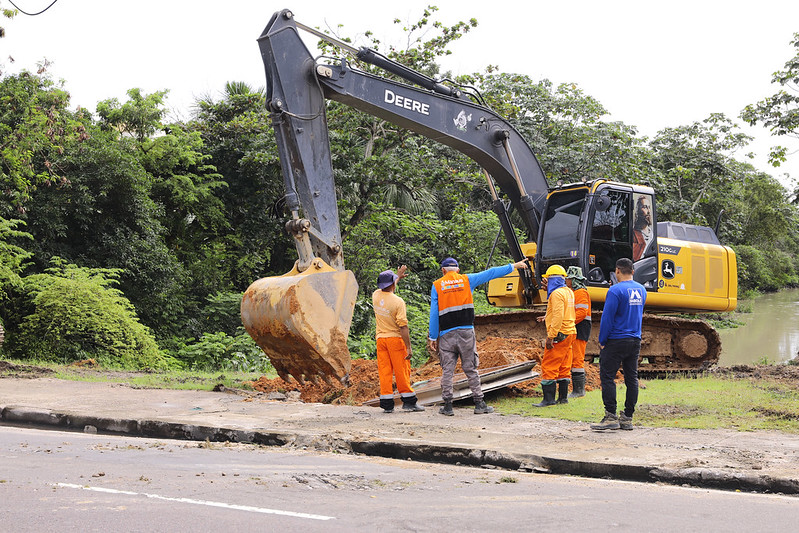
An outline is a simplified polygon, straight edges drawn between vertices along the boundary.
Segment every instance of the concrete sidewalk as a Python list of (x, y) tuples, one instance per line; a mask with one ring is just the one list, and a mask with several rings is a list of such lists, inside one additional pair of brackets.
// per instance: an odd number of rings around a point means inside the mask
[(96, 431), (159, 438), (244, 442), (425, 461), (547, 473), (671, 483), (724, 489), (799, 494), (799, 436), (780, 433), (635, 427), (635, 431), (590, 431), (588, 424), (496, 414), (474, 415), (471, 407), (456, 408), (455, 417), (442, 417), (434, 406), (424, 412), (384, 414), (379, 408), (342, 406), (266, 400), (264, 395), (243, 395), (221, 392), (135, 389), (119, 384), (64, 381), (50, 378), (29, 379), (0, 378), (0, 411), (2, 424), (46, 426), (57, 429)]

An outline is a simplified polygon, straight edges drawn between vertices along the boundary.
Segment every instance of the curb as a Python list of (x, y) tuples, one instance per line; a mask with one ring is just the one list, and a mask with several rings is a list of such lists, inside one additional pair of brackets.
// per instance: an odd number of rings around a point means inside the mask
[(768, 493), (799, 494), (799, 479), (777, 478), (771, 476), (702, 468), (672, 469), (648, 466), (580, 461), (529, 454), (510, 454), (495, 450), (443, 445), (430, 445), (382, 440), (364, 440), (356, 438), (338, 438), (312, 433), (271, 431), (267, 432), (149, 420), (103, 418), (29, 407), (6, 406), (0, 409), (0, 421), (9, 425), (41, 427), (90, 432), (100, 432), (141, 437), (199, 441), (246, 443), (268, 446), (287, 446), (328, 452), (333, 451), (404, 460), (517, 471), (641, 482), (656, 482), (726, 490)]

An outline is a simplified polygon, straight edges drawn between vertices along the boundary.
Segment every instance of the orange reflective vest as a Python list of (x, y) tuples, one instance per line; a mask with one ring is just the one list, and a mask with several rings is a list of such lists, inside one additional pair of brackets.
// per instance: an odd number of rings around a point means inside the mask
[(449, 272), (433, 283), (438, 299), (439, 332), (444, 332), (450, 329), (460, 327), (472, 327), (474, 322), (474, 308), (471, 288), (468, 276), (457, 272)]

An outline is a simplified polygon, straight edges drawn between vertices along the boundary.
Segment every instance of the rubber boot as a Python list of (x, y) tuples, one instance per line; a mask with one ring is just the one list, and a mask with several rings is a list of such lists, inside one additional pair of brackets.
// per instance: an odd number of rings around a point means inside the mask
[(585, 390), (586, 376), (584, 372), (576, 373), (572, 372), (572, 392), (568, 396), (569, 399), (573, 398), (577, 398), (585, 396)]
[(445, 400), (443, 405), (439, 410), (439, 414), (445, 415), (448, 416), (454, 416), (454, 414), (452, 400)]
[(542, 384), (543, 399), (540, 403), (532, 405), (535, 407), (544, 407), (553, 405), (557, 404), (555, 399), (557, 383), (553, 382), (548, 384)]
[(558, 388), (558, 395), (557, 404), (567, 404), (568, 402), (567, 395), (568, 397), (569, 383), (569, 379), (567, 378), (557, 380)]
[(403, 398), (402, 410), (408, 412), (420, 412), (425, 410), (425, 408), (417, 404), (417, 396), (412, 396), (414, 397)]
[(475, 400), (475, 404), (474, 413), (477, 414), (488, 414), (494, 412), (494, 408), (487, 405), (483, 399)]
[(393, 413), (394, 411), (395, 402), (393, 398), (380, 398), (380, 406), (383, 410), (384, 413)]

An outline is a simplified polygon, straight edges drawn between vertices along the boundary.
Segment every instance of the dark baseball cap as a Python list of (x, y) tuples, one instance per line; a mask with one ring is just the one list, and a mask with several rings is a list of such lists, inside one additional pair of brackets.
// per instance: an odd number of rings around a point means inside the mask
[(451, 257), (447, 257), (442, 261), (440, 265), (442, 268), (445, 267), (459, 267), (457, 260)]

